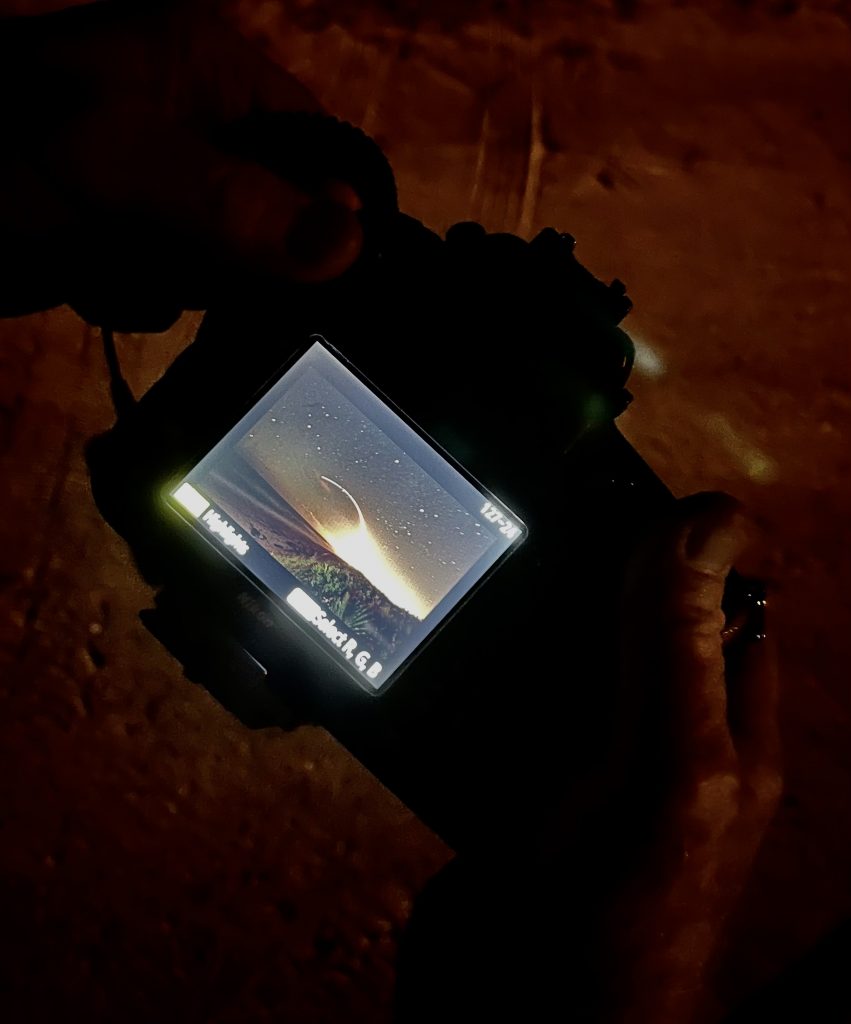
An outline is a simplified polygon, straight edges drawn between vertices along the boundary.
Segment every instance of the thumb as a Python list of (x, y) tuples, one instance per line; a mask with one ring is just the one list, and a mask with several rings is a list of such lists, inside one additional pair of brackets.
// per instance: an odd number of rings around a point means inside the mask
[(704, 765), (707, 758), (733, 758), (735, 754), (728, 724), (725, 664), (722, 643), (724, 619), (722, 605), (725, 583), (734, 562), (747, 545), (748, 529), (741, 505), (727, 495), (704, 492), (678, 502), (670, 519), (660, 526), (637, 553), (627, 574), (622, 611), (622, 644), (625, 705), (634, 711), (642, 704), (653, 720), (647, 724), (658, 737), (658, 728), (664, 731), (663, 755), (674, 756), (679, 771)]
[(193, 260), (219, 267), (301, 281), (322, 281), (342, 273), (357, 257), (363, 240), (355, 210), (357, 203), (336, 192), (335, 199), (310, 196), (288, 181), (260, 165), (223, 152), (195, 133), (155, 118), (120, 116), (120, 112), (101, 111), (96, 115), (76, 122), (59, 145), (64, 173), (73, 180), (82, 199), (106, 219), (136, 220), (145, 232), (157, 234), (168, 265), (178, 274)]
[(359, 255), (363, 240), (361, 227), (356, 215), (355, 197), (350, 201), (342, 186), (318, 198), (310, 198), (293, 185), (260, 166), (209, 150), (204, 156), (206, 167), (204, 190), (186, 210), (189, 219), (187, 225), (197, 239), (221, 248), (225, 262), (240, 262), (246, 270), (303, 282), (315, 282), (331, 279), (344, 272)]

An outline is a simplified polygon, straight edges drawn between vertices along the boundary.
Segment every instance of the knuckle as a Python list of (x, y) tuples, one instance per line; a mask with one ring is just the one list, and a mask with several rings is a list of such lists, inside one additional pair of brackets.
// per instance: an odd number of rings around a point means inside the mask
[(700, 774), (693, 779), (686, 796), (686, 804), (690, 818), (694, 821), (703, 821), (713, 831), (725, 829), (736, 816), (740, 805), (741, 791), (741, 781), (734, 771), (726, 769), (718, 769)]
[(721, 650), (721, 634), (724, 624), (724, 617), (720, 607), (710, 607), (695, 598), (680, 600), (669, 612), (668, 623), (671, 633), (680, 647), (688, 652), (689, 657), (700, 664), (708, 665), (718, 662)]
[(773, 767), (763, 766), (756, 772), (752, 787), (759, 802), (766, 807), (773, 807), (777, 805), (783, 793), (784, 783), (781, 772)]

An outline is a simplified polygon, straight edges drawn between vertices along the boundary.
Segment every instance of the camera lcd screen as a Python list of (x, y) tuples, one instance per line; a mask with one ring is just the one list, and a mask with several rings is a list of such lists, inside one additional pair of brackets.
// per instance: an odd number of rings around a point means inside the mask
[(520, 520), (387, 403), (322, 339), (313, 341), (241, 419), (168, 493), (168, 502), (188, 527), (198, 532), (280, 607), (286, 617), (307, 633), (370, 694), (381, 691), (495, 564), (522, 541), (527, 530)]

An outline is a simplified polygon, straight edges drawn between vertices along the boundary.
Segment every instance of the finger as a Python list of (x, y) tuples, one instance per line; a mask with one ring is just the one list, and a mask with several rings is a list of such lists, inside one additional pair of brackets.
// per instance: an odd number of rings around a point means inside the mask
[(741, 640), (727, 653), (727, 667), (728, 714), (733, 741), (737, 750), (744, 778), (766, 800), (775, 799), (779, 793), (781, 762), (779, 724), (779, 690), (776, 648), (769, 636), (757, 640)]
[(141, 115), (130, 118), (113, 109), (75, 124), (53, 153), (56, 160), (63, 160), (63, 170), (88, 202), (109, 217), (135, 220), (144, 232), (160, 231), (164, 258), (178, 274), (190, 260), (245, 273), (284, 277), (300, 281), (321, 281), (341, 274), (357, 257), (363, 240), (359, 222), (351, 209), (331, 201), (312, 201), (299, 189), (263, 167), (220, 152), (200, 138)]
[(707, 758), (729, 760), (735, 755), (727, 721), (725, 669), (721, 643), (723, 620), (721, 605), (726, 577), (746, 542), (747, 533), (739, 504), (725, 495), (704, 494), (679, 502), (672, 519), (661, 527), (637, 555), (628, 571), (623, 610), (623, 669), (627, 688), (648, 698), (655, 714), (663, 719), (670, 749), (681, 763), (702, 764)]
[[(222, 136), (222, 129), (236, 128), (243, 122), (254, 124), (261, 137), (243, 154), (238, 147), (235, 153), (245, 156), (254, 148), (258, 150), (251, 158), (265, 167), (275, 167), (288, 144), (295, 148), (305, 145), (298, 136), (305, 132), (296, 119), (289, 125), (286, 120), (263, 115), (322, 115), (325, 111), (314, 94), (302, 81), (279, 66), (258, 47), (221, 22), (207, 21), (206, 33), (194, 28), (192, 35), (193, 63), (198, 65), (198, 73), (190, 76), (192, 93), (183, 117), (191, 121), (201, 114), (204, 134), (218, 141)], [(355, 212), (363, 206), (362, 199), (351, 184), (334, 176), (333, 169), (315, 168), (309, 192), (338, 202)], [(301, 163), (310, 164), (303, 152), (298, 155)], [(317, 140), (312, 138), (307, 144), (315, 147)]]
[(215, 123), (226, 123), (257, 112), (278, 113), (322, 113), (322, 107), (312, 91), (297, 78), (279, 66), (258, 47), (244, 38), (234, 29), (216, 19), (195, 20), (182, 32), (172, 32), (171, 40), (179, 40), (181, 51), (174, 62), (182, 68), (181, 79), (185, 86), (184, 111), (187, 115), (199, 114)]
[(138, 238), (99, 231), (91, 220), (80, 219), (80, 211), (57, 184), (22, 153), (13, 153), (0, 162), (0, 234), (5, 242), (0, 291), (0, 316), (21, 316), (68, 303), (85, 319), (94, 324), (110, 324), (117, 330), (166, 330), (182, 311), (152, 284), (124, 249), (131, 240), (133, 257), (139, 255)]
[(286, 71), (255, 47), (240, 38), (237, 62), (237, 73), (243, 76), (250, 88), (250, 105), (236, 116), (241, 116), (257, 111), (271, 113), (289, 113), (293, 112), (324, 113), (324, 108), (315, 95), (300, 79)]

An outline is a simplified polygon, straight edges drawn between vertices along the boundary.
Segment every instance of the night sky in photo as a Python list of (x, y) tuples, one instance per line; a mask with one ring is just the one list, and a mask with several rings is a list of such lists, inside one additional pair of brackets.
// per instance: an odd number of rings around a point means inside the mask
[[(343, 373), (328, 352), (314, 349), (324, 373), (309, 367), (238, 443), (238, 452), (344, 557), (368, 576), (391, 599), (422, 619), (436, 605), (496, 539), (473, 511), (468, 511), (359, 410), (324, 375), (328, 367)], [(349, 549), (358, 553), (349, 559)]]

